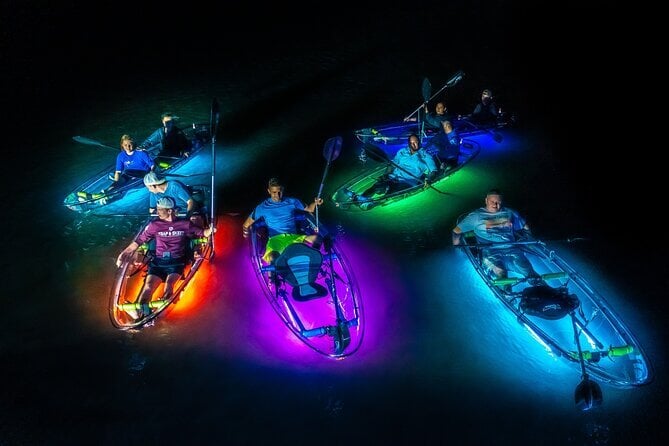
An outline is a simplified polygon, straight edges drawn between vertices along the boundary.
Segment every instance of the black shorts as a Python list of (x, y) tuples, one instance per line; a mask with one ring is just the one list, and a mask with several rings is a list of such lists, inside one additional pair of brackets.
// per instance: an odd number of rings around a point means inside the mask
[(159, 276), (164, 282), (169, 274), (176, 274), (183, 275), (186, 262), (184, 258), (177, 259), (171, 258), (154, 258), (149, 265), (148, 274), (157, 276)]

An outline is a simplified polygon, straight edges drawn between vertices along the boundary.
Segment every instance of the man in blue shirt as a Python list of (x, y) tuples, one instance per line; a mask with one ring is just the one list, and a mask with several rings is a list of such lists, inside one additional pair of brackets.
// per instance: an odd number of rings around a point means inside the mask
[(531, 264), (521, 249), (516, 245), (505, 243), (518, 241), (529, 236), (530, 229), (525, 220), (514, 210), (503, 206), (502, 194), (499, 190), (493, 189), (487, 193), (485, 200), (485, 206), (472, 211), (452, 229), (452, 245), (460, 245), (463, 232), (473, 231), (478, 243), (495, 245), (484, 249), (482, 263), (491, 276), (498, 279), (506, 278), (509, 270), (526, 277), (538, 277)]
[(175, 201), (176, 207), (182, 211), (186, 211), (187, 215), (193, 223), (204, 228), (204, 223), (203, 216), (200, 214), (201, 210), (188, 187), (176, 180), (167, 180), (163, 177), (159, 177), (155, 172), (149, 172), (144, 178), (144, 184), (150, 192), (149, 201), (149, 213), (156, 213), (156, 204), (159, 199), (165, 197), (170, 197)]
[(361, 208), (366, 210), (371, 208), (374, 204), (369, 200), (375, 195), (386, 195), (398, 191), (414, 187), (422, 183), (427, 184), (430, 179), (436, 174), (437, 168), (433, 157), (429, 154), (421, 147), (420, 138), (415, 134), (411, 134), (408, 138), (408, 146), (399, 150), (396, 154), (384, 175), (379, 178), (373, 185), (353, 198), (359, 202)]
[(267, 190), (269, 197), (255, 207), (243, 224), (243, 236), (248, 238), (250, 226), (257, 220), (263, 217), (269, 232), (269, 237), (263, 259), (268, 263), (273, 262), (284, 251), (286, 247), (294, 243), (308, 242), (314, 247), (320, 246), (322, 239), (319, 234), (307, 235), (297, 233), (296, 216), (301, 210), (311, 213), (324, 201), (320, 198), (316, 198), (306, 208), (301, 201), (295, 198), (283, 196), (284, 190), (283, 184), (277, 178), (270, 178)]

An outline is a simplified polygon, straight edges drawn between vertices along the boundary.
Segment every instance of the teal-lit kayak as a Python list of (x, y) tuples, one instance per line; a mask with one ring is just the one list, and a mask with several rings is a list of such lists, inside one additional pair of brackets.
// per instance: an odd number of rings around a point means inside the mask
[[(112, 164), (88, 179), (66, 195), (62, 204), (74, 212), (87, 213), (100, 209), (109, 204), (119, 202), (131, 191), (144, 187), (143, 176), (134, 177), (130, 179), (123, 185), (106, 192), (112, 184), (116, 164)], [(209, 128), (209, 124), (193, 124), (183, 131), (191, 142), (192, 148), (188, 157), (163, 157), (159, 156), (154, 158), (157, 173), (164, 176), (174, 172), (182, 167), (197, 155), (211, 139)], [(77, 141), (85, 144), (106, 146), (94, 140), (82, 137), (74, 137)], [(147, 149), (148, 153), (153, 157), (161, 148), (159, 143), (157, 146)]]
[(494, 294), (505, 307), (514, 314), (517, 320), (550, 354), (563, 359), (582, 372), (583, 380), (576, 393), (576, 403), (586, 410), (601, 401), (601, 392), (591, 379), (619, 388), (631, 388), (645, 385), (653, 380), (653, 369), (650, 361), (639, 342), (603, 296), (594, 289), (583, 277), (542, 241), (533, 239), (513, 243), (525, 253), (542, 280), (517, 277), (496, 280), (490, 276), (482, 265), (482, 251), (492, 245), (478, 245), (472, 233), (466, 233), (464, 239), (467, 243), (461, 247), (476, 270)]

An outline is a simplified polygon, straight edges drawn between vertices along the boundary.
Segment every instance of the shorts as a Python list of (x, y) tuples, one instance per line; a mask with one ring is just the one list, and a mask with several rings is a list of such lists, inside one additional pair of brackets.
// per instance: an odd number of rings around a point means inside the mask
[[(525, 255), (520, 249), (509, 248), (505, 249), (484, 250), (483, 255), (483, 264), (489, 274), (492, 273), (493, 266), (502, 270), (514, 272), (524, 277), (531, 277), (536, 275), (531, 264)], [(496, 274), (491, 274), (493, 278)]]
[(176, 274), (183, 275), (185, 264), (186, 263), (184, 258), (155, 258), (149, 263), (148, 274), (160, 277), (164, 282), (169, 274)]
[(263, 260), (267, 263), (270, 263), (272, 259), (270, 255), (272, 252), (276, 252), (280, 254), (290, 245), (296, 243), (300, 243), (304, 241), (307, 236), (303, 234), (279, 234), (269, 238), (268, 243), (267, 241), (265, 252), (263, 256)]

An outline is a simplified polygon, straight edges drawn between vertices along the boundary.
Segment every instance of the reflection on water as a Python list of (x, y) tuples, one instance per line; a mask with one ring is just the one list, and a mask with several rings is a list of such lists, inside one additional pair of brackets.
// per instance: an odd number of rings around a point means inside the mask
[[(34, 215), (40, 242), (10, 272), (2, 347), (4, 377), (9, 384), (0, 418), (4, 439), (8, 444), (157, 442), (256, 444), (271, 440), (283, 445), (303, 437), (323, 444), (429, 444), (438, 439), (463, 443), (622, 444), (656, 431), (665, 383), (629, 390), (604, 389), (605, 405), (600, 411), (584, 414), (575, 411), (572, 392), (580, 377), (552, 358), (500, 308), (468, 263), (450, 247), (450, 232), (459, 215), (483, 204), (483, 196), (490, 187), (503, 187), (509, 205), (527, 216), (537, 234), (559, 238), (595, 228), (580, 189), (561, 168), (557, 143), (540, 129), (524, 127), (503, 132), (503, 144), (481, 134), (482, 153), (466, 168), (436, 186), (447, 194), (429, 190), (404, 201), (358, 214), (343, 212), (327, 200), (319, 215), (326, 226), (335, 228), (359, 282), (368, 324), (362, 348), (346, 361), (330, 361), (313, 353), (292, 335), (265, 301), (251, 270), (240, 224), (256, 203), (265, 198), (267, 178), (278, 175), (287, 181), (286, 194), (308, 201), (317, 193), (325, 165), (322, 143), (335, 134), (345, 137), (341, 156), (333, 162), (324, 186), (326, 197), (358, 171), (360, 163), (353, 130), (401, 116), (421, 102), (419, 83), (427, 72), (435, 85), (459, 68), (457, 59), (420, 57), (414, 46), (393, 46), (393, 60), (373, 46), (381, 37), (371, 38), (370, 47), (358, 49), (359, 41), (344, 43), (340, 51), (311, 52), (286, 58), (272, 55), (259, 71), (256, 54), (243, 56), (229, 69), (163, 84), (157, 81), (131, 83), (117, 92), (91, 91), (93, 107), (71, 109), (59, 116), (48, 137), (53, 141), (34, 170), (36, 178), (51, 178), (51, 188), (25, 187), (18, 209)], [(221, 99), (221, 125), (216, 149), (215, 192), (219, 220), (214, 261), (205, 265), (174, 310), (140, 333), (114, 330), (106, 313), (116, 257), (145, 218), (141, 216), (81, 216), (61, 207), (62, 199), (73, 187), (114, 160), (115, 152), (75, 145), (69, 137), (81, 134), (113, 145), (123, 132), (141, 139), (158, 126), (160, 113), (169, 108), (185, 122), (208, 122), (211, 97)], [(595, 275), (594, 286), (603, 288), (662, 369), (665, 350), (657, 333), (663, 323), (652, 300), (666, 295), (666, 283), (658, 290), (656, 272), (643, 268), (644, 256), (623, 256), (593, 234), (595, 247), (575, 265)], [(495, 75), (481, 70), (449, 92), (452, 108), (466, 110), (482, 83), (495, 81)], [(524, 88), (500, 79), (510, 103)], [(194, 181), (209, 183), (210, 156), (203, 158), (201, 174)], [(127, 214), (144, 212), (143, 195)], [(49, 212), (33, 212), (35, 202)], [(176, 416), (178, 424), (165, 422)]]

